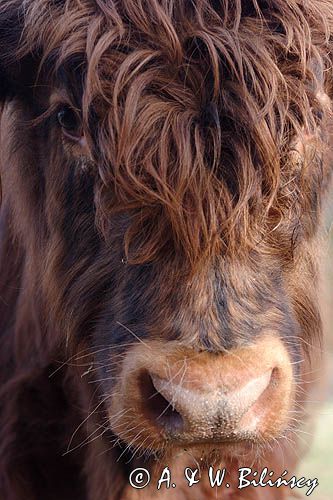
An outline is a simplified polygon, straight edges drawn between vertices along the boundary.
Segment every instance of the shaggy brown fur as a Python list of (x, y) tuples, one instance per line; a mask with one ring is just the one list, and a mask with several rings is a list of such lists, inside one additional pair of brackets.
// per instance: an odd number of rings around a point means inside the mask
[[(301, 389), (305, 379), (301, 369), (303, 357), (306, 374), (322, 333), (316, 288), (318, 247), (322, 233), (321, 214), (323, 195), (328, 191), (331, 169), (329, 153), (331, 120), (333, 7), (331, 0), (188, 0), (1, 0), (0, 5), (0, 166), (2, 189), (0, 220), (0, 498), (8, 500), (67, 499), (111, 500), (121, 497), (132, 452), (172, 455), (172, 443), (155, 449), (151, 442), (133, 451), (117, 439), (117, 416), (106, 419), (107, 404), (131, 345), (153, 339), (217, 353), (251, 343), (269, 328), (286, 344), (294, 365), (294, 376)], [(304, 418), (298, 406), (291, 408), (290, 429), (295, 415)], [(306, 395), (302, 393), (295, 404), (305, 407)], [(262, 455), (274, 463), (274, 452)], [(68, 122), (58, 124), (62, 112)]]

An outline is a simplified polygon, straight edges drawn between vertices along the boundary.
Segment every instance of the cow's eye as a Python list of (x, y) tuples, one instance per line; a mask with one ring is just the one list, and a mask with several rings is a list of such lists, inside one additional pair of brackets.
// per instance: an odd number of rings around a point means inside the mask
[(59, 109), (57, 116), (57, 120), (62, 129), (63, 133), (67, 136), (73, 139), (79, 140), (82, 133), (81, 128), (80, 121), (78, 116), (74, 110), (68, 106), (64, 106)]

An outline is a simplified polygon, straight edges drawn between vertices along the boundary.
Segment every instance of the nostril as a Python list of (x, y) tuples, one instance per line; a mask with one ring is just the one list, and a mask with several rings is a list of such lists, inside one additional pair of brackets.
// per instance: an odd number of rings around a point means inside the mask
[(182, 417), (178, 411), (173, 407), (171, 402), (166, 399), (155, 387), (152, 378), (148, 372), (141, 373), (140, 382), (141, 390), (143, 398), (143, 411), (149, 419), (154, 421), (155, 425), (162, 428), (167, 431), (173, 433), (180, 432), (184, 426), (184, 422)]
[(271, 375), (270, 382), (269, 386), (277, 386), (279, 382), (280, 374), (279, 370), (276, 366), (275, 368), (273, 368)]

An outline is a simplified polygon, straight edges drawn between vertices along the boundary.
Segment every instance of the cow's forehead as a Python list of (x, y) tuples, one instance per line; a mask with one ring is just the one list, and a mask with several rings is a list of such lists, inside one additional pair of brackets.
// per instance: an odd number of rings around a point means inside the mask
[[(328, 63), (326, 29), (327, 19), (313, 6), (305, 13), (285, 2), (276, 1), (274, 8), (245, 8), (240, 0), (229, 6), (206, 0), (180, 3), (147, 1), (143, 4), (123, 1), (118, 3), (81, 1), (35, 2), (29, 0), (24, 3), (25, 28), (20, 50), (34, 52), (46, 74), (54, 74), (57, 83), (62, 85), (64, 103), (80, 108), (88, 146), (98, 165), (102, 192), (113, 190), (117, 209), (141, 210), (134, 223), (138, 233), (145, 227), (145, 238), (153, 246), (159, 246), (154, 227), (171, 236), (192, 257), (229, 247), (236, 253), (248, 245), (252, 248), (278, 228), (285, 231), (282, 239), (289, 242), (302, 213), (313, 211), (312, 201), (300, 189), (303, 178), (304, 154), (326, 141), (320, 132), (321, 116), (328, 110), (324, 76)], [(320, 193), (319, 157), (314, 155), (315, 161), (307, 162), (307, 171), (314, 172), (312, 181), (315, 191)], [(303, 33), (310, 30), (315, 34), (306, 41)], [(312, 147), (300, 147), (304, 141)]]

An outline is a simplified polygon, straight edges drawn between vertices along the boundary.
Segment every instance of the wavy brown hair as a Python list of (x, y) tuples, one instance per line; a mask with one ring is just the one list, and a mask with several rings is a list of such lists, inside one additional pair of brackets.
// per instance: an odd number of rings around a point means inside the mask
[[(142, 262), (154, 258), (165, 243), (165, 234), (169, 234), (177, 248), (192, 263), (222, 251), (245, 252), (257, 245), (259, 235), (273, 229), (278, 242), (298, 227), (300, 214), (308, 212), (313, 203), (302, 186), (308, 182), (306, 171), (293, 153), (305, 138), (317, 146), (324, 142), (318, 131), (324, 105), (317, 97), (330, 78), (331, 58), (330, 45), (332, 14), (328, 1), (298, 2), (214, 2), (201, 0), (177, 5), (171, 1), (63, 2), (50, 6), (49, 2), (24, 2), (22, 10), (25, 26), (17, 57), (36, 52), (42, 53), (41, 71), (54, 72), (62, 66), (75, 64), (84, 66), (83, 110), (84, 126), (90, 145), (94, 145), (101, 182), (99, 193), (101, 224), (115, 211), (140, 209), (139, 219), (134, 218), (126, 239), (128, 253), (131, 240), (138, 240), (134, 259)], [(92, 138), (88, 120), (98, 120), (99, 127)], [(9, 10), (9, 1), (1, 9)], [(245, 244), (238, 245), (240, 237)]]

